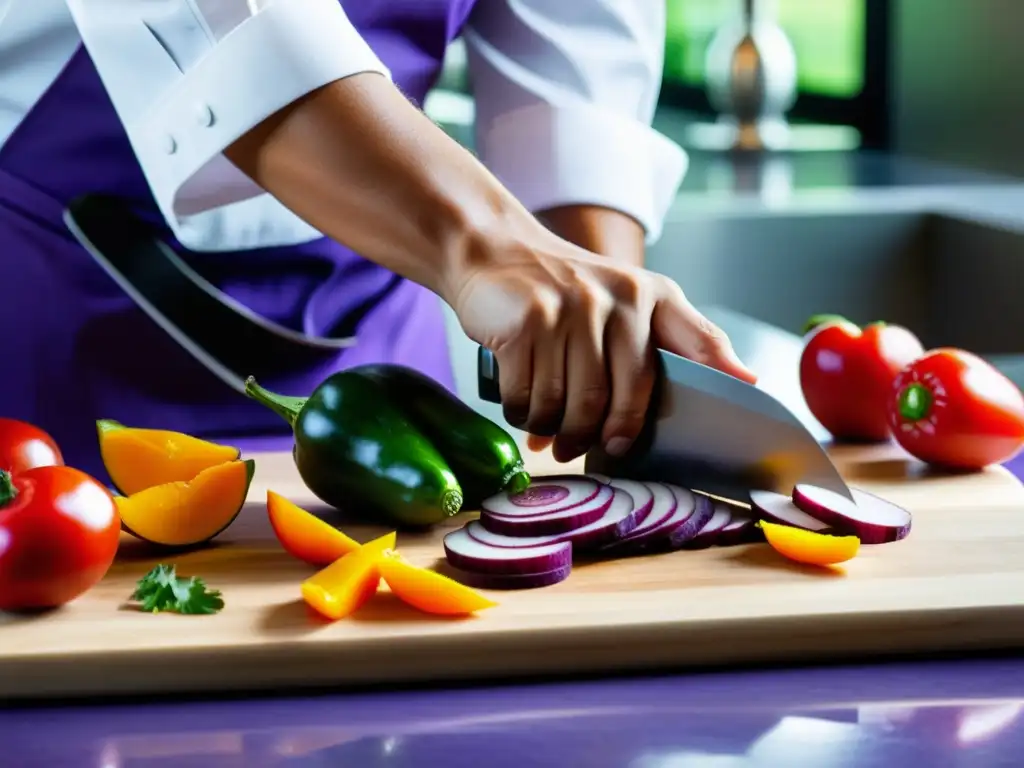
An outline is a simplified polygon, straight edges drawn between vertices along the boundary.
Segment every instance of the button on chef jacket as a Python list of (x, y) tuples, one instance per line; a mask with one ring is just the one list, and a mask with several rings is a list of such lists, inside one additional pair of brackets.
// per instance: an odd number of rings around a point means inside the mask
[(649, 127), (661, 81), (665, 25), (664, 0), (275, 0), (0, 0), (0, 415), (27, 420), (48, 430), (59, 441), (69, 462), (102, 477), (93, 421), (108, 417), (134, 426), (175, 429), (252, 448), (288, 448), (290, 431), (279, 417), (228, 388), (149, 319), (71, 236), (62, 221), (63, 206), (83, 193), (110, 193), (129, 199), (194, 269), (237, 301), (269, 320), (313, 336), (332, 337), (355, 306), (372, 305), (355, 330), (358, 342), (305, 371), (287, 371), (264, 384), (302, 396), (334, 370), (377, 360), (409, 364), (451, 387), (452, 377), (439, 298), (325, 238), (237, 170), (222, 153), (233, 141), (283, 106), (332, 81), (365, 71), (385, 74), (419, 104), (438, 76), (446, 47), (460, 33), (466, 43), (477, 108), (476, 147), (480, 159), (532, 211), (579, 202), (620, 209), (642, 223), (653, 242), (686, 167), (683, 151)]

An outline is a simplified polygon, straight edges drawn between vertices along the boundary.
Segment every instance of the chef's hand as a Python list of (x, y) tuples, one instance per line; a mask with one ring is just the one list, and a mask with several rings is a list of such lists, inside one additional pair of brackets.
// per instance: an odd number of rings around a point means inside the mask
[[(548, 229), (568, 241), (592, 253), (626, 262), (635, 266), (644, 267), (646, 248), (646, 230), (636, 219), (618, 210), (592, 204), (575, 203), (553, 207), (539, 211), (536, 216)], [(527, 434), (527, 449), (536, 452), (543, 452), (552, 446), (554, 438), (550, 436)]]
[(727, 337), (693, 307), (675, 281), (632, 265), (592, 254), (555, 236), (539, 225), (512, 238), (504, 238), (488, 248), (466, 268), (449, 300), (469, 337), (492, 351), (499, 364), (499, 382), (506, 420), (536, 436), (554, 436), (553, 452), (557, 461), (568, 461), (586, 452), (598, 441), (614, 456), (629, 449), (642, 428), (654, 383), (654, 349), (662, 348), (752, 382), (756, 378), (737, 358)]

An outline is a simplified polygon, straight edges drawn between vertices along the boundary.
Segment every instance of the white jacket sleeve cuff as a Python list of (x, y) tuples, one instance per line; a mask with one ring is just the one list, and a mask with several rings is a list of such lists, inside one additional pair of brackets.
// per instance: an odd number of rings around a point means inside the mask
[[(212, 45), (190, 68), (162, 81), (170, 84), (142, 110), (118, 109), (138, 158), (165, 218), (178, 226), (187, 217), (258, 196), (264, 192), (221, 154), (229, 145), (272, 114), (314, 90), (339, 79), (364, 71), (391, 75), (355, 29), (336, 0), (276, 0), (244, 20)], [(99, 50), (99, 69), (103, 75), (102, 59), (115, 53)], [(119, 88), (108, 86), (116, 105), (119, 100)], [(174, 61), (169, 57), (164, 65), (174, 67)], [(138, 96), (131, 93), (131, 101), (138, 105)], [(120, 70), (111, 79), (122, 80)], [(122, 68), (129, 65), (121, 58)]]
[(643, 123), (597, 105), (582, 103), (559, 105), (540, 102), (496, 116), (489, 125), (478, 127), (478, 154), (489, 168), (529, 210), (536, 212), (562, 205), (587, 204), (612, 208), (635, 218), (644, 228), (648, 245), (660, 238), (663, 222), (688, 166), (688, 156), (678, 145)]

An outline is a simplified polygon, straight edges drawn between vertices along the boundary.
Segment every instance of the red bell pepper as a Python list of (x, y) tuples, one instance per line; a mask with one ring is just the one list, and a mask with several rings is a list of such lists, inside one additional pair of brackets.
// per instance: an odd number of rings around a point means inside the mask
[(977, 356), (958, 349), (942, 348), (931, 351), (907, 366), (896, 378), (890, 391), (887, 407), (888, 419), (895, 439), (910, 454), (927, 463), (959, 469), (976, 469), (1008, 460), (1018, 452), (1024, 442), (1024, 396), (1016, 385), (989, 363)]

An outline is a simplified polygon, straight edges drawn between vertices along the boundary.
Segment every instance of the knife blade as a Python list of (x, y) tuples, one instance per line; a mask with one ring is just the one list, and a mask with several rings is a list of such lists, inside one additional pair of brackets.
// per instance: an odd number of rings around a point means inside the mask
[[(646, 424), (631, 451), (623, 457), (612, 457), (597, 446), (586, 455), (586, 471), (624, 478), (668, 482), (730, 499), (749, 501), (749, 491), (760, 489), (791, 495), (794, 484), (808, 483), (832, 490), (852, 500), (851, 491), (821, 445), (802, 422), (776, 398), (754, 386), (719, 371), (659, 349), (657, 379)], [(500, 404), (499, 368), (491, 352), (481, 347), (478, 356), (478, 387), (480, 399)]]

